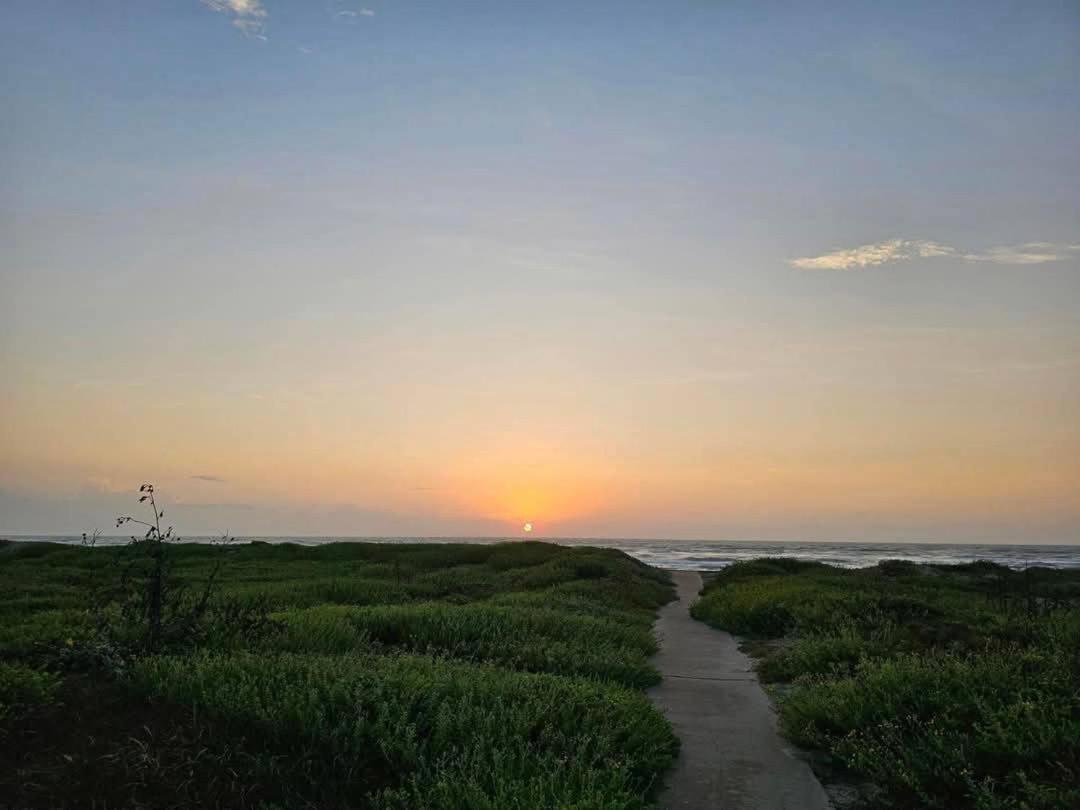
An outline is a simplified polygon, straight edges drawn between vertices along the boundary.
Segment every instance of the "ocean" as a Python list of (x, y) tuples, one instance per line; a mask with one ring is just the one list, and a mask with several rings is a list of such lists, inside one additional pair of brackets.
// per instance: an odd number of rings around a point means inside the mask
[[(988, 560), (1014, 568), (1037, 566), (1058, 567), (1080, 567), (1080, 545), (884, 543), (769, 541), (713, 541), (565, 538), (537, 538), (532, 539), (577, 546), (597, 546), (617, 548), (650, 565), (672, 569), (717, 570), (738, 561), (768, 556), (780, 556), (819, 561), (843, 567), (866, 567), (887, 559), (898, 559), (921, 563), (940, 563), (949, 564)], [(245, 537), (238, 540), (317, 545), (332, 542), (370, 542), (393, 543), (438, 542), (470, 542), (475, 543), (520, 542), (522, 538), (301, 537)], [(75, 536), (8, 536), (2, 539), (17, 541), (46, 541), (78, 545), (82, 538)], [(101, 537), (98, 542), (102, 545), (114, 545), (127, 541), (122, 537)], [(208, 537), (183, 537), (186, 542), (209, 542), (216, 539)]]

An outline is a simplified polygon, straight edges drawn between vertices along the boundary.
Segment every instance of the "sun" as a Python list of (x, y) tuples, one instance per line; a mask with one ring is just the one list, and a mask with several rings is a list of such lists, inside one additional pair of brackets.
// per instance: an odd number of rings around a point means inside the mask
[(531, 522), (526, 522), (522, 528), (524, 532), (529, 533), (533, 531), (533, 526)]

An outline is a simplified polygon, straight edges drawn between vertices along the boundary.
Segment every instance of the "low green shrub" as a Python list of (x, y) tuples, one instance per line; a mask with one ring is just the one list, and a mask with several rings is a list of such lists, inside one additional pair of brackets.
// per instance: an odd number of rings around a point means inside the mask
[[(213, 714), (241, 730), (255, 729), (270, 748), (291, 753), (317, 771), (348, 760), (352, 778), (346, 787), (354, 799), (365, 797), (387, 806), (405, 806), (410, 798), (443, 795), (463, 803), (473, 791), (494, 808), (503, 796), (551, 791), (552, 806), (640, 806), (672, 759), (677, 744), (669, 726), (640, 692), (558, 676), (511, 673), (495, 667), (467, 665), (414, 656), (241, 655), (146, 659), (139, 663), (135, 679), (140, 689)], [(589, 804), (599, 788), (621, 791), (608, 796), (606, 805)]]
[(59, 685), (59, 677), (52, 673), (41, 671), (25, 666), (0, 662), (0, 721), (23, 710), (50, 702)]
[(338, 653), (369, 648), (372, 644), (469, 660), (493, 662), (517, 670), (597, 677), (640, 687), (658, 683), (659, 675), (646, 659), (656, 651), (655, 639), (647, 628), (538, 607), (527, 610), (484, 604), (461, 605), (434, 604), (350, 608), (326, 606), (282, 614), (288, 629), (282, 642), (287, 650)]
[(891, 562), (863, 570), (843, 570), (820, 566), (794, 566), (767, 559), (733, 566), (711, 582), (692, 611), (697, 618), (742, 635), (783, 640), (777, 644), (754, 648), (765, 653), (756, 666), (764, 680), (791, 684), (779, 694), (781, 727), (797, 743), (824, 753), (826, 760), (880, 786), (873, 806), (913, 808), (1062, 809), (1080, 806), (1080, 602), (1068, 602), (1080, 580), (1080, 571), (1013, 572), (986, 562), (953, 567)]
[(94, 627), (93, 616), (84, 608), (60, 610), (48, 609), (26, 613), (0, 623), (0, 659), (38, 660), (51, 654), (52, 650), (69, 642), (78, 642), (90, 637)]
[(824, 635), (795, 639), (788, 645), (760, 662), (757, 669), (762, 679), (768, 682), (783, 682), (809, 675), (843, 674), (851, 672), (861, 659), (880, 654), (882, 648), (856, 634), (851, 633), (842, 635)]
[(1076, 693), (1076, 672), (1069, 672), (1056, 656), (1013, 648), (976, 654), (901, 655), (891, 659), (861, 662), (852, 677), (812, 681), (795, 690), (783, 706), (782, 723), (795, 742), (829, 751), (840, 763), (888, 788), (895, 801), (908, 806), (949, 808), (973, 804), (976, 797), (995, 795), (998, 801), (1031, 807), (1064, 807), (1069, 805), (1038, 802), (1039, 786), (1053, 788), (1051, 793), (1080, 803), (1080, 697)]
[[(617, 551), (535, 543), (467, 544), (342, 543), (318, 546), (261, 543), (228, 547), (213, 600), (204, 613), (208, 631), (166, 655), (130, 654), (124, 638), (98, 633), (96, 619), (119, 612), (97, 588), (111, 573), (112, 551), (47, 545), (0, 550), (0, 591), (12, 596), (0, 609), (0, 658), (24, 673), (62, 672), (61, 692), (16, 730), (21, 744), (0, 754), (0, 804), (64, 807), (92, 794), (111, 806), (369, 807), (378, 808), (647, 808), (677, 745), (666, 719), (636, 690), (659, 680), (647, 657), (656, 649), (651, 627), (657, 609), (674, 595), (669, 577)], [(177, 581), (198, 587), (215, 567), (214, 548), (181, 543), (169, 549)]]

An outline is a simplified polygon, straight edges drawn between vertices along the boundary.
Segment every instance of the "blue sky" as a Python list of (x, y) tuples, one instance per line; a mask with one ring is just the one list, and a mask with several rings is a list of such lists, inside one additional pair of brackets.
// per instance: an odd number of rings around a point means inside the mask
[[(0, 365), (12, 394), (3, 404), (5, 531), (71, 531), (107, 512), (104, 496), (153, 476), (192, 505), (191, 523), (208, 527), (232, 503), (234, 528), (253, 520), (291, 532), (501, 533), (525, 518), (558, 533), (853, 537), (857, 539), (1077, 539), (1080, 531), (1080, 368), (1080, 103), (1080, 13), (1074, 3), (456, 3), (179, 0), (172, 2), (9, 2), (0, 31), (0, 97), (7, 113), (0, 135)], [(156, 437), (124, 442), (133, 412), (148, 414)], [(302, 488), (288, 473), (299, 465), (319, 482)], [(816, 496), (778, 505), (793, 487)], [(60, 501), (71, 517), (45, 526)]]

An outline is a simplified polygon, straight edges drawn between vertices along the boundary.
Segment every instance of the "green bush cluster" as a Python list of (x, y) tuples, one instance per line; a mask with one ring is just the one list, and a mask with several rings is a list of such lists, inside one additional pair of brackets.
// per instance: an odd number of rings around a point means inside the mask
[(1080, 600), (1080, 571), (1012, 572), (989, 563), (950, 567), (891, 562), (867, 569), (847, 570), (783, 560), (764, 560), (731, 566), (709, 583), (692, 611), (698, 619), (745, 636), (777, 640), (757, 663), (764, 680), (791, 683), (780, 695), (781, 727), (794, 742), (825, 753), (827, 762), (865, 778), (880, 788), (875, 806), (919, 808), (1068, 808), (1080, 806)]
[[(228, 554), (211, 616), (227, 622), (229, 605), (263, 605), (271, 611), (271, 631), (250, 639), (224, 628), (206, 635), (192, 654), (142, 657), (104, 674), (84, 675), (89, 662), (101, 661), (91, 604), (110, 574), (112, 550), (15, 543), (0, 550), (0, 587), (15, 595), (0, 629), (0, 663), (44, 679), (35, 699), (20, 698), (7, 722), (12, 735), (23, 733), (29, 745), (11, 762), (10, 772), (41, 774), (20, 784), (39, 784), (38, 793), (20, 793), (0, 776), (0, 798), (23, 804), (66, 803), (91, 784), (112, 803), (150, 803), (172, 791), (189, 803), (244, 807), (646, 808), (678, 745), (669, 725), (638, 690), (659, 680), (647, 659), (657, 647), (650, 627), (657, 608), (673, 596), (669, 577), (617, 551), (527, 543), (481, 545), (344, 543), (313, 547), (288, 544), (254, 544), (218, 549), (195, 545), (173, 546), (174, 571), (195, 587), (214, 567), (215, 554)], [(93, 734), (93, 749), (76, 750), (58, 737)], [(95, 718), (96, 694), (114, 715)]]
[(483, 604), (448, 605), (441, 603), (362, 607), (324, 606), (285, 613), (286, 635), (279, 643), (287, 650), (311, 652), (342, 652), (351, 647), (361, 649), (376, 645), (481, 662), (492, 662), (516, 670), (589, 676), (616, 681), (629, 686), (645, 687), (659, 682), (659, 675), (646, 659), (656, 651), (655, 640), (648, 628), (536, 606), (528, 608)]
[[(409, 655), (379, 656), (263, 655), (243, 654), (205, 655), (193, 660), (162, 658), (141, 661), (136, 678), (142, 688), (212, 713), (236, 725), (237, 732), (258, 732), (273, 750), (287, 753), (316, 772), (331, 770), (313, 785), (315, 799), (352, 799), (364, 803), (393, 805), (448, 790), (446, 774), (454, 774), (452, 795), (523, 796), (546, 790), (549, 800), (537, 806), (517, 803), (508, 806), (645, 807), (644, 797), (670, 760), (676, 743), (669, 727), (639, 692), (572, 678), (514, 673), (498, 668)], [(346, 761), (354, 779), (332, 780), (333, 762)], [(597, 785), (615, 792), (605, 796), (594, 791)], [(330, 798), (318, 795), (319, 790), (332, 790)], [(472, 807), (464, 801), (446, 806)], [(435, 806), (418, 801), (411, 806)]]
[(27, 666), (0, 662), (0, 722), (9, 715), (20, 710), (49, 703), (57, 690), (59, 679), (55, 674), (37, 670)]

